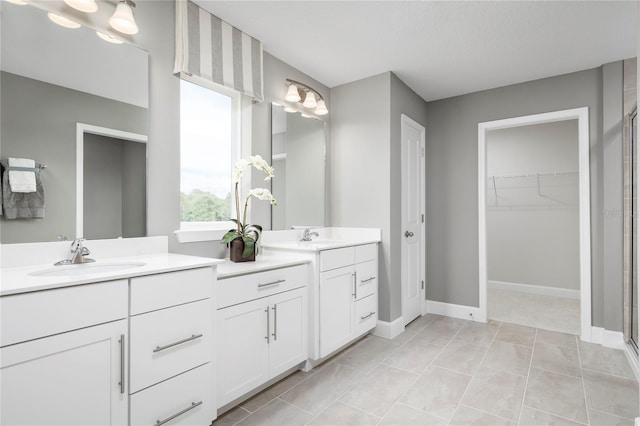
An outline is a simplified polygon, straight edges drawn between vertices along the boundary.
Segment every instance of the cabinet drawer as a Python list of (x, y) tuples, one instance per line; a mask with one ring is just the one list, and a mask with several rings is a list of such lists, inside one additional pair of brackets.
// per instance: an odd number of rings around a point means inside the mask
[(377, 294), (374, 294), (355, 302), (355, 333), (359, 335), (373, 328), (377, 325), (378, 311)]
[(219, 279), (216, 284), (218, 309), (275, 294), (308, 285), (310, 272), (307, 264), (255, 273), (223, 279)]
[(127, 317), (127, 308), (128, 286), (127, 280), (112, 281), (8, 296), (0, 298), (0, 345), (4, 346), (24, 341), (121, 319)]
[(369, 244), (357, 246), (355, 248), (355, 263), (358, 263), (377, 259), (378, 249), (378, 245), (374, 243), (375, 244)]
[(354, 264), (355, 256), (355, 251), (354, 247), (346, 247), (337, 249), (325, 250), (320, 253), (320, 271), (325, 271), (347, 266)]
[(356, 299), (358, 300), (368, 296), (377, 292), (378, 283), (377, 278), (378, 273), (377, 268), (377, 262), (373, 260), (357, 264), (356, 265)]
[(216, 275), (212, 267), (194, 269), (164, 273), (131, 279), (131, 315), (134, 315), (211, 297)]
[(213, 313), (210, 299), (200, 301), (136, 316), (130, 319), (130, 386), (132, 393), (144, 388), (207, 362), (213, 358), (212, 340), (213, 326)]
[(209, 425), (216, 416), (216, 412), (212, 382), (213, 378), (211, 363), (204, 365), (132, 395), (130, 400), (131, 422), (132, 426), (154, 425), (165, 420), (167, 425)]

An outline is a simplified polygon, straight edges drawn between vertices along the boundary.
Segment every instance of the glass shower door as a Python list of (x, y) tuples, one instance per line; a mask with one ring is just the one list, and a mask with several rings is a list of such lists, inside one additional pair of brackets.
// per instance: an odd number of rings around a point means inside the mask
[(638, 180), (637, 141), (637, 109), (633, 110), (630, 120), (631, 176), (632, 197), (631, 204), (631, 241), (632, 239), (631, 262), (632, 267), (630, 268), (631, 279), (630, 293), (631, 317), (630, 341), (637, 354), (640, 340), (638, 317), (638, 227), (638, 207), (637, 203), (638, 197)]

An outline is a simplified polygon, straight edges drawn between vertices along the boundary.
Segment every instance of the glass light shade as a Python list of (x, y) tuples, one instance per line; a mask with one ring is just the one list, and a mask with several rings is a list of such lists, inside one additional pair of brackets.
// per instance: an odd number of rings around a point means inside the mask
[(98, 31), (96, 31), (97, 36), (101, 38), (101, 39), (110, 43), (117, 44), (121, 44), (124, 42), (108, 34), (103, 33)]
[(118, 4), (114, 13), (109, 22), (112, 28), (124, 34), (132, 35), (138, 33), (139, 29), (135, 21), (132, 9), (129, 4), (123, 1)]
[(87, 13), (93, 13), (98, 10), (98, 6), (95, 0), (64, 0), (66, 4), (75, 9)]
[(299, 102), (301, 98), (300, 97), (299, 95), (297, 86), (294, 84), (290, 84), (289, 88), (285, 97), (285, 100), (289, 102)]
[(305, 99), (302, 105), (306, 108), (315, 108), (317, 104), (316, 98), (314, 93), (310, 91), (306, 93)]
[(317, 102), (317, 106), (314, 112), (317, 115), (324, 115), (328, 114), (328, 110), (326, 107), (326, 105), (323, 99), (321, 99)]
[(59, 25), (66, 28), (75, 29), (79, 28), (82, 26), (80, 24), (73, 21), (67, 18), (49, 12), (48, 14), (47, 14), (50, 20)]
[(27, 3), (27, 1), (25, 0), (7, 0), (8, 2), (19, 5), (26, 5)]
[(304, 113), (301, 112), (301, 116), (305, 118), (314, 118), (313, 116), (308, 114)]
[(297, 112), (297, 110), (293, 108), (286, 106), (285, 105), (284, 110), (288, 113), (293, 113)]

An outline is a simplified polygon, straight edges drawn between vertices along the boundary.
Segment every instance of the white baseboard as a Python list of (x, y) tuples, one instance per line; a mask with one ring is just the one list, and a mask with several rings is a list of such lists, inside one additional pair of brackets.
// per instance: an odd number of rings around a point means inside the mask
[(389, 339), (392, 339), (401, 334), (404, 330), (404, 322), (403, 317), (400, 317), (395, 320), (391, 322), (383, 321), (378, 320), (376, 327), (373, 334), (377, 336)]
[(429, 313), (446, 316), (462, 319), (480, 322), (486, 322), (486, 317), (481, 313), (479, 308), (461, 305), (439, 302), (438, 301), (426, 300), (426, 307), (427, 313)]
[(591, 338), (590, 342), (593, 343), (600, 344), (606, 347), (625, 350), (626, 348), (622, 332), (619, 332), (607, 330), (601, 327), (592, 326), (591, 334)]
[(501, 290), (514, 291), (524, 293), (541, 295), (576, 299), (580, 299), (580, 290), (576, 290), (552, 287), (517, 283), (498, 281), (490, 281), (487, 282), (488, 288)]

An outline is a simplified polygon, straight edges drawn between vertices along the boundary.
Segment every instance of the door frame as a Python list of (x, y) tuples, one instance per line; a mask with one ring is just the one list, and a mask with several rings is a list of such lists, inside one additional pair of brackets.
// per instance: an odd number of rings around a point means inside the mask
[[(426, 130), (424, 126), (403, 113), (401, 116), (401, 124), (400, 128), (401, 132), (401, 145), (400, 149), (401, 155), (401, 174), (400, 178), (401, 184), (403, 179), (402, 172), (403, 135), (404, 126), (409, 125), (421, 130), (421, 151), (422, 159), (419, 174), (420, 178), (419, 189), (422, 195), (421, 200), (421, 209), (423, 217), (420, 228), (419, 242), (418, 242), (421, 253), (420, 260), (420, 269), (421, 281), (425, 284), (421, 286), (421, 301), (420, 312), (422, 316), (427, 312), (426, 307), (426, 211), (426, 152), (425, 139)], [(402, 280), (403, 275), (401, 270), (401, 309), (403, 323), (405, 316), (405, 286)], [(401, 230), (403, 221), (402, 209), (403, 203), (401, 190), (401, 204), (400, 208), (401, 224)], [(402, 236), (399, 235), (401, 247), (403, 243)], [(401, 269), (402, 267), (402, 257), (401, 260)]]
[(479, 234), (479, 301), (480, 321), (487, 322), (487, 283), (488, 279), (487, 266), (486, 181), (486, 136), (488, 131), (493, 130), (576, 119), (578, 123), (579, 220), (580, 284), (581, 338), (586, 341), (592, 341), (591, 304), (591, 272), (590, 203), (589, 112), (588, 107), (577, 108), (492, 121), (478, 124), (478, 200)]

